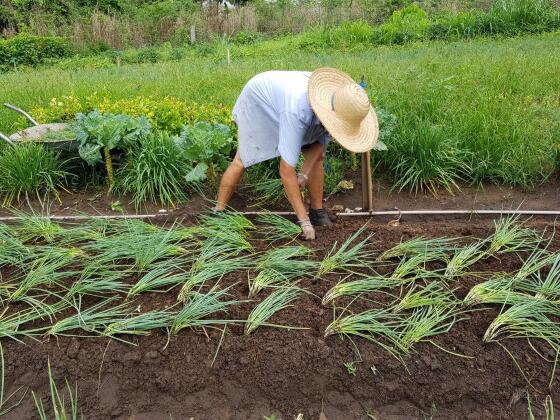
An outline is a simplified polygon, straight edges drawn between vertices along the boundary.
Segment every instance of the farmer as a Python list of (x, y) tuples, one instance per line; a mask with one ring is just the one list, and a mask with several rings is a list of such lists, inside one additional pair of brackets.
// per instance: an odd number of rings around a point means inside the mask
[[(238, 149), (234, 159), (222, 177), (214, 210), (220, 211), (225, 209), (246, 168), (258, 163), (280, 156), (280, 174), (286, 195), (293, 208), (303, 232), (302, 236), (306, 241), (315, 239), (314, 226), (332, 226), (332, 222), (323, 206), (323, 187), (324, 183), (323, 160), (325, 149), (332, 136), (341, 146), (352, 152), (364, 152), (373, 148), (378, 136), (378, 122), (365, 90), (344, 72), (331, 68), (320, 68), (312, 73), (300, 71), (269, 71), (256, 75), (245, 85), (233, 109), (233, 117), (238, 127)], [(304, 206), (300, 190), (308, 186), (310, 202), (309, 217)], [(295, 170), (301, 151), (304, 157), (304, 162), (299, 174)]]

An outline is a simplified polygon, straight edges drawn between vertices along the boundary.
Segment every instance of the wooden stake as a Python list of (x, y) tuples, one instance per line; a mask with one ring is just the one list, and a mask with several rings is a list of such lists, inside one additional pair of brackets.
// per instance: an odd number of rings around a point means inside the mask
[(195, 44), (196, 42), (196, 27), (195, 25), (191, 25), (190, 32), (190, 42), (191, 44)]
[(371, 152), (362, 153), (362, 160), (361, 164), (362, 168), (362, 205), (363, 211), (367, 211), (369, 212), (373, 211), (373, 181), (371, 167)]

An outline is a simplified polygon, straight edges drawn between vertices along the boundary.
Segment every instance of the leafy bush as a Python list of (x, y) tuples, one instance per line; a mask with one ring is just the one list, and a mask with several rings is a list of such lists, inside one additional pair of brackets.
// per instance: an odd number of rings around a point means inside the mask
[(302, 34), (299, 43), (299, 48), (306, 50), (322, 50), (326, 47), (341, 49), (353, 49), (363, 45), (367, 45), (371, 42), (371, 38), (374, 32), (373, 28), (366, 22), (362, 21), (357, 21), (353, 22), (345, 22), (340, 25), (331, 27), (325, 26), (313, 29)]
[(234, 136), (232, 131), (228, 126), (221, 124), (211, 124), (204, 122), (198, 122), (190, 126), (185, 126), (182, 131), (180, 136), (176, 138), (176, 143), (181, 151), (182, 158), (187, 162), (191, 163), (193, 167), (192, 171), (187, 176), (188, 182), (197, 182), (202, 181), (208, 177), (213, 180), (218, 173), (224, 171), (228, 166), (231, 154), (235, 146)]
[(136, 57), (136, 62), (141, 63), (154, 63), (158, 62), (161, 58), (160, 54), (156, 48), (142, 48), (138, 53)]
[(170, 135), (162, 132), (151, 134), (143, 138), (130, 150), (125, 163), (118, 171), (116, 189), (118, 191), (132, 194), (132, 201), (137, 208), (147, 201), (158, 202), (162, 205), (174, 205), (186, 200), (185, 190), (188, 184), (185, 177), (185, 173), (188, 168), (185, 164), (181, 152)]
[(13, 147), (4, 147), (0, 149), (0, 193), (3, 197), (4, 205), (10, 205), (14, 200), (18, 201), (24, 197), (28, 200), (32, 195), (41, 200), (41, 194), (57, 193), (57, 188), (63, 188), (67, 174), (63, 169), (63, 165), (57, 153), (46, 149), (41, 145), (34, 143), (27, 143)]
[(8, 69), (18, 65), (24, 65), (35, 66), (43, 63), (49, 59), (58, 59), (70, 56), (72, 51), (68, 43), (64, 38), (56, 37), (46, 37), (32, 36), (23, 34), (4, 40), (0, 40), (0, 69)]
[(241, 31), (237, 32), (234, 36), (231, 37), (231, 42), (235, 44), (245, 45), (254, 43), (261, 38), (259, 34), (255, 32), (245, 31)]
[(400, 10), (394, 12), (386, 23), (379, 26), (373, 36), (374, 42), (382, 44), (401, 44), (423, 39), (429, 27), (430, 23), (426, 12), (415, 3)]
[(155, 129), (169, 132), (173, 134), (178, 134), (184, 125), (192, 124), (198, 121), (207, 121), (214, 124), (223, 124), (232, 126), (233, 122), (231, 114), (231, 108), (218, 104), (199, 104), (192, 102), (187, 102), (173, 97), (157, 98), (138, 96), (131, 99), (113, 100), (95, 95), (84, 98), (79, 98), (72, 96), (65, 96), (61, 98), (53, 98), (46, 107), (33, 108), (32, 113), (40, 123), (45, 123), (72, 120), (77, 113), (82, 113), (97, 109), (103, 112), (128, 115), (136, 117), (145, 116)]
[(76, 119), (71, 126), (76, 135), (76, 140), (79, 146), (79, 154), (88, 164), (92, 165), (103, 162), (101, 152), (103, 151), (107, 174), (109, 180), (110, 190), (114, 187), (113, 167), (110, 151), (117, 148), (129, 148), (142, 137), (148, 134), (151, 129), (151, 125), (145, 117), (136, 118), (125, 115), (118, 115), (107, 113), (103, 114), (97, 110), (95, 110), (87, 114), (80, 113), (76, 115)]

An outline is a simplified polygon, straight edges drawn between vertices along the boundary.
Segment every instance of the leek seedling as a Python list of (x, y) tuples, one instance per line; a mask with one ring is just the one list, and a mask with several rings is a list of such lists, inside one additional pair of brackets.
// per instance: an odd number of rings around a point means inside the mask
[(41, 420), (46, 420), (52, 418), (56, 420), (78, 420), (77, 391), (77, 385), (72, 389), (67, 379), (65, 379), (66, 386), (69, 399), (69, 405), (67, 408), (67, 402), (58, 389), (55, 381), (53, 377), (50, 361), (48, 363), (48, 372), (51, 401), (52, 410), (53, 412), (52, 417), (48, 416), (41, 399), (33, 391), (32, 393), (38, 415)]
[(228, 300), (224, 301), (220, 300), (222, 297), (229, 296), (228, 291), (233, 285), (223, 289), (219, 289), (217, 285), (205, 294), (197, 292), (190, 293), (186, 298), (183, 307), (176, 315), (172, 325), (172, 332), (175, 334), (185, 328), (210, 327), (219, 324), (226, 324), (236, 322), (231, 320), (206, 319), (207, 316), (220, 312), (227, 312), (228, 307), (242, 302), (233, 300)]
[(417, 279), (424, 279), (436, 276), (436, 273), (426, 269), (425, 266), (426, 262), (430, 261), (426, 255), (415, 255), (410, 258), (403, 257), (398, 265), (394, 270), (391, 276), (392, 279), (403, 281), (409, 281)]
[(356, 240), (365, 230), (367, 226), (367, 224), (363, 226), (352, 235), (337, 249), (337, 242), (323, 260), (320, 265), (317, 277), (321, 277), (325, 274), (344, 269), (350, 269), (356, 267), (368, 267), (372, 260), (370, 252), (365, 249), (367, 243), (371, 237), (371, 235), (361, 241), (353, 246), (351, 246), (352, 242)]
[(256, 268), (259, 272), (257, 276), (249, 282), (249, 296), (252, 297), (264, 288), (282, 283), (286, 283), (296, 278), (302, 278), (308, 276), (312, 276), (312, 272), (317, 269), (317, 263), (308, 259), (304, 260), (293, 259), (300, 257), (308, 257), (312, 252), (310, 249), (303, 246), (291, 246), (273, 249), (269, 251), (261, 257), (257, 263)]
[(360, 313), (343, 316), (341, 315), (327, 326), (324, 336), (327, 337), (331, 335), (338, 334), (349, 337), (355, 336), (363, 338), (378, 345), (383, 348), (391, 354), (398, 358), (401, 352), (399, 338), (399, 328), (402, 322), (402, 318), (398, 315), (386, 310), (375, 309), (371, 309)]
[(531, 250), (537, 247), (539, 242), (539, 238), (534, 230), (522, 226), (522, 223), (518, 223), (520, 216), (511, 216), (506, 218), (502, 218), (494, 222), (495, 228), (495, 233), (489, 238), (490, 244), (486, 254), (491, 255), (497, 253), (501, 253), (521, 251)]
[(145, 336), (150, 334), (151, 330), (161, 328), (168, 328), (173, 324), (176, 314), (176, 313), (163, 310), (163, 311), (154, 310), (124, 319), (116, 321), (108, 325), (103, 332), (103, 335), (111, 337), (124, 334), (137, 335)]
[(546, 277), (542, 280), (540, 272), (530, 280), (519, 282), (519, 288), (527, 292), (535, 293), (535, 299), (542, 299), (560, 303), (560, 255), (557, 255), (554, 260), (553, 264)]
[(461, 301), (456, 300), (454, 294), (442, 284), (438, 282), (433, 282), (423, 287), (414, 284), (392, 309), (396, 312), (427, 306), (449, 306), (462, 303)]
[(14, 214), (20, 218), (19, 224), (15, 231), (16, 235), (24, 242), (36, 241), (40, 240), (51, 243), (61, 235), (64, 229), (58, 224), (54, 222), (48, 217), (32, 214), (27, 214), (23, 212), (15, 210)]
[(211, 235), (217, 231), (233, 231), (247, 235), (247, 230), (254, 230), (255, 228), (254, 224), (242, 214), (227, 212), (218, 212), (213, 215), (204, 215), (199, 218), (200, 223), (199, 227), (199, 231), (203, 236), (210, 237), (205, 234), (209, 233)]
[(387, 289), (394, 288), (397, 284), (394, 280), (382, 277), (371, 276), (367, 276), (354, 281), (347, 282), (343, 281), (338, 283), (325, 294), (322, 300), (322, 304), (326, 305), (338, 298), (345, 296), (355, 296), (364, 293), (378, 292), (383, 289)]
[(253, 247), (247, 240), (243, 233), (233, 230), (230, 231), (222, 230), (204, 232), (204, 235), (208, 235), (206, 239), (202, 242), (199, 255), (196, 259), (206, 259), (219, 256), (228, 257), (235, 256), (241, 253), (241, 252), (251, 250)]
[(500, 276), (486, 281), (473, 286), (467, 295), (464, 300), (465, 304), (471, 305), (482, 304), (489, 304), (493, 303), (498, 304), (513, 304), (533, 299), (532, 296), (513, 290), (514, 279)]
[(287, 200), (286, 199), (285, 191), (281, 179), (277, 178), (273, 178), (269, 179), (260, 180), (252, 185), (253, 191), (253, 196), (256, 197), (255, 201), (254, 206), (269, 205), (278, 203), (283, 200)]
[(106, 294), (112, 294), (125, 292), (129, 286), (123, 281), (130, 275), (131, 271), (122, 266), (114, 265), (107, 266), (105, 263), (93, 260), (90, 264), (86, 265), (80, 275), (79, 279), (73, 283), (67, 290), (65, 298), (69, 300), (80, 295), (102, 296)]
[(258, 221), (265, 225), (261, 230), (266, 241), (273, 243), (280, 241), (288, 241), (290, 242), (294, 240), (300, 235), (302, 231), (300, 226), (283, 217), (271, 213), (267, 213), (258, 217)]
[(208, 260), (198, 260), (187, 275), (187, 279), (180, 291), (178, 297), (178, 301), (184, 301), (195, 286), (201, 286), (210, 280), (220, 278), (226, 274), (237, 271), (251, 268), (254, 262), (248, 257), (243, 256), (227, 259), (223, 258), (219, 258)]
[(413, 311), (412, 315), (403, 322), (403, 328), (400, 334), (399, 339), (400, 346), (404, 351), (408, 353), (414, 344), (425, 340), (430, 337), (448, 332), (457, 320), (457, 312), (455, 308), (439, 305), (431, 305), (418, 308)]
[[(6, 397), (4, 392), (5, 388), (4, 386), (5, 382), (5, 363), (3, 349), (1, 342), (0, 345), (0, 365), (1, 369), (0, 374), (0, 418), (6, 415), (18, 406), (20, 405), (24, 398), (27, 393), (27, 388), (21, 394), (20, 392), (23, 389), (23, 386), (20, 387), (7, 396)], [(20, 393), (21, 397), (17, 401), (9, 402), (19, 393)]]
[(178, 285), (185, 283), (189, 276), (184, 272), (177, 273), (178, 268), (177, 265), (170, 261), (166, 261), (157, 264), (149, 271), (142, 276), (128, 291), (127, 298), (131, 298), (132, 297), (148, 291), (163, 291), (165, 292)]
[(7, 265), (12, 265), (18, 267), (22, 267), (22, 262), (28, 258), (30, 253), (29, 249), (26, 247), (20, 239), (12, 235), (11, 230), (6, 224), (0, 224), (0, 268)]
[(283, 309), (293, 306), (291, 303), (300, 297), (304, 290), (298, 287), (293, 286), (291, 287), (281, 287), (273, 292), (253, 309), (249, 315), (245, 327), (245, 335), (249, 334), (259, 327), (264, 325), (269, 326), (285, 328), (291, 329), (295, 327), (284, 326), (266, 323), (274, 314)]
[(530, 255), (523, 263), (522, 267), (517, 272), (514, 277), (516, 280), (520, 280), (525, 279), (534, 274), (538, 272), (543, 268), (553, 263), (557, 258), (559, 254), (555, 254), (551, 255), (546, 248), (536, 248)]
[(63, 279), (69, 277), (75, 273), (68, 271), (58, 271), (83, 254), (78, 248), (67, 249), (49, 248), (50, 252), (46, 254), (41, 258), (35, 261), (31, 269), (19, 282), (18, 286), (10, 295), (10, 300), (15, 301), (21, 300), (29, 291), (40, 286), (52, 287)]
[[(545, 411), (544, 415), (543, 420), (555, 420), (555, 413), (554, 415), (555, 410), (553, 402), (551, 396), (547, 395), (545, 399), (544, 405)], [(529, 393), (527, 393), (528, 409), (528, 420), (537, 420), (533, 412), (530, 398)]]
[(560, 316), (560, 310), (558, 306), (547, 301), (541, 300), (531, 300), (522, 303), (518, 303), (503, 311), (494, 319), (488, 328), (483, 338), (485, 342), (496, 341), (505, 338), (514, 338), (541, 339), (545, 341), (558, 351), (560, 348), (560, 325), (549, 318), (549, 314), (556, 317)]
[(481, 241), (463, 247), (456, 251), (452, 257), (448, 262), (445, 272), (445, 276), (450, 277), (459, 277), (464, 275), (467, 273), (467, 269), (485, 256), (485, 252), (483, 249), (485, 242)]
[(82, 311), (80, 301), (77, 307), (77, 313), (57, 322), (48, 329), (47, 334), (55, 336), (60, 335), (71, 335), (66, 333), (71, 330), (80, 329), (90, 333), (101, 334), (104, 329), (110, 324), (126, 317), (130, 312), (130, 308), (129, 303), (124, 303), (114, 306), (110, 306), (117, 298), (112, 298), (101, 302)]
[(456, 238), (438, 238), (428, 239), (424, 237), (417, 237), (404, 242), (399, 243), (390, 249), (382, 253), (377, 259), (381, 261), (399, 257), (410, 257), (416, 255), (424, 255), (429, 254), (432, 260), (439, 259), (446, 259), (447, 255), (455, 250), (456, 246), (452, 245)]

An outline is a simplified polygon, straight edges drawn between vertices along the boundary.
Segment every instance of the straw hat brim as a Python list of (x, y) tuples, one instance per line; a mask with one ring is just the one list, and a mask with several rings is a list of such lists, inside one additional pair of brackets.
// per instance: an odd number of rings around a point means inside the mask
[(335, 68), (321, 68), (316, 70), (311, 74), (309, 82), (308, 93), (309, 101), (314, 112), (325, 128), (336, 141), (343, 147), (351, 152), (362, 153), (372, 149), (376, 144), (379, 134), (379, 128), (377, 116), (370, 104), (370, 110), (364, 119), (358, 124), (349, 123), (341, 118), (336, 112), (332, 110), (332, 97), (334, 92), (339, 88), (350, 83), (355, 83), (353, 79), (347, 74)]

